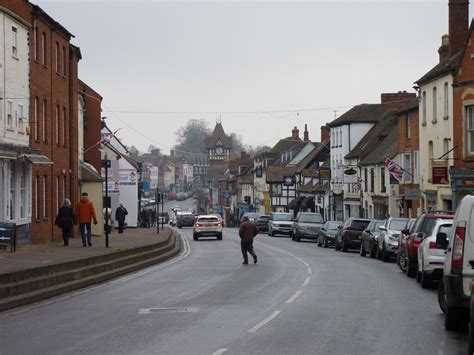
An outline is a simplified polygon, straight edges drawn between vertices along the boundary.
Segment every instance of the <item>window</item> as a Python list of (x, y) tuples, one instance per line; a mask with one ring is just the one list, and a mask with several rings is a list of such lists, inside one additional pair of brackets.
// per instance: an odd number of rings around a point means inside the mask
[(39, 122), (38, 111), (39, 101), (38, 97), (35, 97), (34, 101), (34, 105), (33, 110), (34, 110), (33, 114), (34, 120), (35, 140), (35, 141), (39, 141), (39, 130), (40, 132)]
[(55, 58), (56, 56), (55, 66), (56, 72), (59, 73), (61, 72), (61, 70), (60, 66), (62, 62), (60, 57), (59, 44), (57, 41), (55, 44)]
[(46, 66), (47, 64), (47, 58), (46, 41), (46, 35), (43, 31), (41, 38), (41, 63)]
[(414, 159), (413, 163), (414, 169), (414, 179), (416, 183), (419, 183), (420, 181), (420, 160), (419, 162), (420, 156), (419, 151), (414, 151)]
[(55, 142), (58, 146), (60, 143), (60, 119), (59, 115), (60, 115), (59, 109), (59, 105), (56, 105), (55, 112)]
[(340, 135), (340, 142), (339, 146), (342, 147), (343, 143), (343, 133), (342, 128), (341, 126)]
[(373, 193), (375, 189), (375, 170), (376, 169), (372, 168), (370, 170), (370, 192), (372, 192)]
[(436, 123), (437, 121), (437, 114), (438, 116), (437, 107), (437, 99), (438, 101), (437, 94), (437, 89), (435, 86), (433, 89), (433, 112), (432, 123)]
[(40, 195), (39, 192), (39, 188), (40, 184), (39, 180), (40, 180), (39, 176), (37, 176), (35, 177), (34, 190), (34, 195), (35, 203), (34, 207), (35, 211), (35, 219), (38, 220), (40, 215), (40, 209), (39, 211), (40, 206), (39, 201), (38, 199)]
[(466, 151), (468, 155), (473, 155), (474, 153), (474, 106), (468, 106), (467, 109), (467, 128)]
[(364, 191), (367, 192), (368, 190), (368, 169), (366, 168), (364, 168)]
[(60, 190), (59, 192), (60, 184), (60, 177), (59, 174), (56, 178), (56, 209), (59, 210), (60, 204)]
[(335, 145), (338, 146), (339, 146), (339, 134), (337, 131), (335, 134), (336, 139), (335, 137)]
[(422, 94), (422, 124), (425, 125), (426, 125), (426, 92), (425, 90)]
[(62, 70), (63, 75), (67, 76), (67, 56), (66, 47), (63, 46), (63, 52), (62, 56), (63, 62), (63, 72)]
[(61, 191), (62, 193), (61, 198), (61, 202), (62, 200), (63, 202), (66, 197), (66, 176), (63, 176), (62, 181)]
[(406, 113), (405, 118), (405, 138), (410, 139), (411, 137), (410, 117), (408, 113)]
[(38, 44), (38, 31), (36, 26), (34, 26), (33, 33), (33, 39), (34, 39), (33, 43), (34, 47), (33, 51), (34, 55), (34, 60), (37, 61), (38, 61), (39, 57), (39, 52), (38, 54), (39, 49)]
[(28, 205), (29, 205), (27, 192), (28, 174), (27, 166), (24, 164), (22, 164), (20, 180), (20, 218), (24, 218), (28, 217)]
[(13, 102), (9, 100), (8, 102), (7, 100), (7, 128), (11, 130), (13, 129)]
[(384, 193), (386, 192), (386, 188), (385, 175), (385, 169), (383, 166), (381, 169), (381, 192)]
[(449, 117), (449, 88), (448, 83), (445, 83), (444, 86), (444, 119), (448, 119)]
[(12, 55), (16, 57), (18, 53), (17, 44), (18, 46), (17, 33), (17, 28), (13, 26), (12, 27)]
[(47, 123), (46, 118), (47, 106), (47, 102), (44, 98), (43, 102), (42, 111), (42, 136), (43, 142), (47, 142), (47, 126), (46, 128)]
[(25, 133), (24, 120), (24, 108), (23, 104), (19, 104), (18, 107), (18, 128), (20, 133)]
[(448, 151), (450, 150), (449, 145), (449, 140), (448, 138), (444, 138), (443, 143), (443, 157), (445, 160), (449, 160), (449, 156)]
[(402, 159), (401, 166), (403, 168), (403, 172), (402, 181), (407, 183), (411, 182), (411, 154), (409, 153), (404, 153), (406, 154), (402, 154), (401, 159)]
[(433, 141), (429, 141), (428, 146), (428, 167), (429, 171), (428, 172), (429, 180), (432, 180), (432, 166), (434, 154), (433, 149)]
[(63, 113), (62, 130), (62, 142), (63, 146), (66, 146), (66, 140), (67, 122), (67, 118), (66, 109), (67, 108), (63, 107)]
[(46, 205), (46, 199), (48, 195), (47, 190), (47, 175), (43, 176), (42, 196), (42, 206), (43, 218), (45, 219), (48, 217)]
[(16, 199), (16, 171), (15, 166), (14, 164), (10, 164), (11, 169), (10, 170), (10, 186), (9, 207), (9, 215), (8, 213), (9, 220), (11, 220), (15, 219)]

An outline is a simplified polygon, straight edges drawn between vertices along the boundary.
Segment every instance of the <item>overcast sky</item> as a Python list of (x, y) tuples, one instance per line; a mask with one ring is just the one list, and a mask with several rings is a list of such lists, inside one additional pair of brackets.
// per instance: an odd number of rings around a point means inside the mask
[(32, 0), (76, 36), (72, 42), (81, 48), (83, 58), (79, 65), (79, 77), (103, 96), (103, 113), (112, 129), (120, 129), (118, 135), (126, 145), (133, 145), (144, 151), (151, 143), (167, 151), (175, 144), (175, 131), (189, 119), (204, 118), (212, 129), (220, 113), (224, 130), (241, 135), (246, 145), (273, 145), (278, 139), (291, 135), (292, 126), (298, 126), (302, 132), (307, 122), (311, 140), (319, 141), (320, 126), (358, 103), (379, 103), (382, 92), (413, 91), (412, 84), (437, 63), (441, 36), (448, 31), (448, 1), (314, 1), (252, 2), (220, 1), (208, 2), (186, 1), (116, 1)]

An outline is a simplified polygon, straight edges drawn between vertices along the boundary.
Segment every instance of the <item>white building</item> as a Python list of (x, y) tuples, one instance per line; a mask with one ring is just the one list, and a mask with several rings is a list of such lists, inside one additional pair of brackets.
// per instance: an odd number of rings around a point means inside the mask
[[(15, 223), (17, 227), (17, 235), (19, 243), (28, 242), (31, 238), (31, 233), (32, 167), (31, 163), (42, 159), (35, 159), (33, 152), (29, 147), (29, 99), (30, 95), (29, 78), (29, 54), (28, 35), (30, 25), (26, 22), (0, 6), (0, 62), (0, 196), (0, 223)], [(44, 163), (52, 163), (45, 159)]]

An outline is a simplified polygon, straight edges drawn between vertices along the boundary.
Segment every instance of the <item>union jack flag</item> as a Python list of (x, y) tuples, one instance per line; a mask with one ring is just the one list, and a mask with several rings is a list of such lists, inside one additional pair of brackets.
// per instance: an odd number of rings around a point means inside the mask
[(99, 150), (104, 150), (106, 144), (110, 143), (113, 137), (114, 137), (114, 133), (113, 132), (109, 132), (109, 133), (102, 134), (102, 137), (100, 141), (99, 142), (100, 146)]
[(389, 158), (385, 156), (384, 158), (385, 160), (385, 164), (390, 175), (390, 183), (393, 184), (399, 184), (402, 179), (403, 175), (403, 171), (399, 165), (394, 162)]

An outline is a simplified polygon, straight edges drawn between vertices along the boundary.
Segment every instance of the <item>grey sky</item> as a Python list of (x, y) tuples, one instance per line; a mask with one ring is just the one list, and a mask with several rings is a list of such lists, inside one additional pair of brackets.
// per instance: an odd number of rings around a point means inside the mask
[[(32, 0), (75, 35), (73, 42), (81, 48), (83, 57), (79, 68), (80, 78), (104, 96), (103, 111), (113, 129), (121, 128), (119, 135), (127, 145), (134, 145), (144, 151), (151, 143), (167, 151), (175, 142), (174, 132), (190, 118), (205, 118), (213, 128), (218, 113), (222, 111), (222, 121), (225, 131), (242, 135), (244, 143), (252, 145), (273, 144), (279, 138), (290, 135), (293, 125), (302, 129), (307, 122), (312, 140), (319, 141), (319, 126), (333, 119), (336, 107), (338, 116), (351, 106), (362, 103), (376, 103), (380, 101), (380, 93), (412, 89), (413, 82), (435, 65), (438, 59), (437, 50), (448, 27), (448, 1), (308, 2), (226, 2), (90, 1), (62, 1)], [(262, 111), (292, 111), (267, 113)]]

